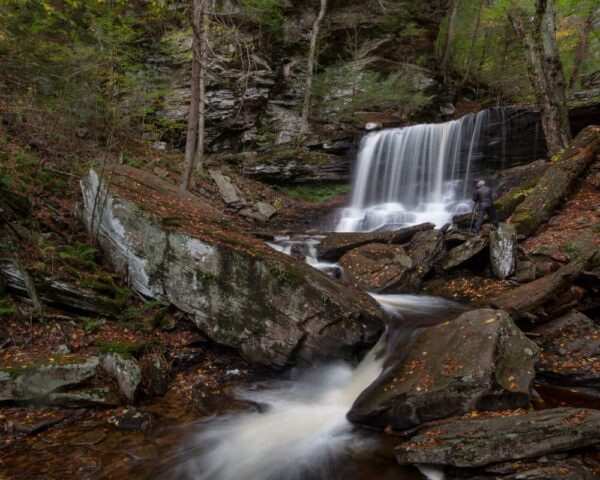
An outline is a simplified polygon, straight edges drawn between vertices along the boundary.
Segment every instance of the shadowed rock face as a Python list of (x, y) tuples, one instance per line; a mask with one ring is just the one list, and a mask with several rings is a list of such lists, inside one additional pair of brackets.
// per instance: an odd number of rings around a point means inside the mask
[(118, 166), (106, 173), (103, 182), (92, 169), (82, 183), (83, 200), (82, 219), (87, 229), (97, 240), (114, 268), (127, 277), (133, 288), (148, 298), (164, 298), (189, 315), (196, 325), (214, 341), (236, 348), (248, 361), (281, 367), (296, 362), (310, 362), (333, 358), (352, 358), (377, 340), (382, 328), (383, 314), (374, 301), (363, 292), (337, 282), (326, 275), (301, 262), (273, 250), (265, 244), (232, 227), (226, 217), (208, 206), (205, 201), (187, 193), (183, 194), (174, 186), (133, 168)]
[(401, 465), (419, 463), (460, 467), (480, 467), (488, 464), (541, 456), (549, 453), (566, 451), (594, 444), (600, 441), (600, 411), (568, 408), (558, 408), (516, 415), (481, 418), (460, 418), (438, 423), (434, 426), (421, 431), (409, 441), (398, 446), (395, 450), (396, 458)]
[(383, 374), (358, 397), (348, 415), (348, 420), (361, 425), (382, 429), (388, 426), (398, 430), (404, 430), (428, 421), (465, 413), (474, 410), (494, 410), (528, 406), (530, 398), (530, 385), (534, 376), (534, 363), (537, 351), (536, 345), (524, 336), (505, 312), (488, 309), (481, 309), (464, 313), (455, 320), (431, 328), (416, 339), (405, 356), (385, 367)]

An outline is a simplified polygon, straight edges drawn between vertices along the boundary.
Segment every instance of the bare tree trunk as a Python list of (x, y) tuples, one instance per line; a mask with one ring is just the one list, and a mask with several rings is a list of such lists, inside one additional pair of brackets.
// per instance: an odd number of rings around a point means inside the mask
[(318, 37), (320, 26), (325, 15), (327, 4), (327, 0), (320, 0), (320, 9), (312, 28), (309, 52), (307, 63), (307, 73), (303, 106), (300, 129), (300, 135), (303, 135), (309, 131), (309, 118), (313, 76), (316, 58), (316, 50)]
[(569, 83), (569, 89), (573, 90), (577, 83), (582, 65), (587, 55), (589, 35), (594, 21), (595, 10), (594, 5), (597, 1), (592, 0), (590, 11), (584, 22), (578, 42), (577, 48), (574, 60), (574, 64)]
[(200, 109), (200, 92), (202, 67), (201, 65), (199, 37), (198, 33), (201, 29), (201, 19), (204, 0), (193, 0), (193, 16), (192, 25), (194, 33), (192, 43), (192, 61), (191, 92), (190, 105), (188, 117), (185, 156), (180, 185), (180, 189), (184, 191), (188, 190), (190, 186), (195, 164), (197, 146)]
[(459, 0), (451, 0), (451, 11), (450, 16), (448, 22), (444, 47), (440, 63), (440, 67), (442, 70), (446, 69), (450, 57), (452, 42), (453, 44), (455, 23), (457, 13)]
[(199, 82), (198, 90), (199, 90), (198, 132), (195, 156), (193, 171), (197, 170), (202, 171), (203, 166), (205, 131), (205, 114), (206, 100), (205, 96), (206, 68), (207, 32), (209, 27), (208, 22), (208, 14), (205, 12), (201, 12), (200, 31), (197, 32), (200, 63)]
[(562, 64), (559, 54), (555, 31), (555, 12), (553, 0), (536, 0), (536, 11), (531, 30), (527, 29), (522, 15), (518, 12), (512, 11), (508, 17), (523, 47), (529, 76), (541, 113), (541, 121), (545, 136), (549, 155), (553, 155), (567, 146), (571, 139)]
[(467, 60), (467, 64), (462, 82), (464, 84), (467, 80), (469, 76), (473, 60), (475, 47), (477, 42), (481, 21), (482, 14), (484, 5), (484, 0), (480, 0), (477, 14), (476, 21), (473, 31)]

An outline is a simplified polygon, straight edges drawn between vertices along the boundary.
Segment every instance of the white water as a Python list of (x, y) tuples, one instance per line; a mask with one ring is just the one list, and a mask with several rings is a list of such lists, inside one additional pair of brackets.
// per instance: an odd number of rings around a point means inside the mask
[(454, 215), (470, 211), (472, 204), (469, 198), (473, 169), (481, 156), (480, 139), (481, 129), (497, 116), (504, 115), (503, 109), (489, 109), (448, 122), (437, 124), (424, 124), (408, 127), (384, 130), (369, 134), (363, 139), (358, 156), (357, 170), (354, 182), (350, 206), (341, 211), (341, 216), (335, 231), (346, 232), (372, 231), (381, 228), (395, 228), (427, 222), (435, 223), (439, 227), (450, 222)]
[[(458, 307), (455, 303), (434, 297), (414, 295), (373, 295), (391, 315), (393, 319), (388, 331), (357, 367), (353, 367), (342, 362), (313, 368), (294, 380), (269, 382), (255, 389), (239, 391), (238, 397), (260, 405), (261, 411), (217, 417), (197, 425), (195, 434), (186, 439), (170, 461), (173, 466), (162, 478), (198, 480), (284, 480), (350, 478), (339, 472), (350, 465), (353, 453), (375, 455), (379, 444), (375, 438), (352, 426), (345, 417), (358, 395), (380, 375), (387, 355), (404, 349), (416, 331), (449, 319)], [(423, 466), (418, 466), (428, 478), (440, 478), (439, 471)]]

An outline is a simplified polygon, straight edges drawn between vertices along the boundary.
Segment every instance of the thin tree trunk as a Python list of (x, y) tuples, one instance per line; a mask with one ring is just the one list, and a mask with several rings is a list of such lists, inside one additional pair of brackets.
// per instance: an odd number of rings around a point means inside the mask
[(453, 44), (455, 23), (458, 8), (458, 4), (459, 0), (451, 0), (451, 11), (446, 32), (446, 35), (444, 47), (440, 63), (440, 67), (442, 70), (446, 69), (450, 57), (452, 42)]
[(199, 77), (199, 95), (198, 128), (198, 133), (194, 163), (195, 167), (192, 171), (197, 170), (202, 171), (203, 166), (205, 131), (205, 111), (206, 101), (205, 94), (206, 72), (206, 53), (207, 47), (206, 43), (207, 39), (208, 23), (208, 14), (201, 11), (200, 30), (198, 33), (198, 41), (200, 70)]
[(479, 62), (477, 69), (481, 72), (485, 66), (485, 62), (487, 53), (487, 47), (490, 37), (491, 32), (490, 28), (485, 28), (485, 32), (484, 36), (483, 47), (481, 55)]
[(307, 73), (303, 106), (300, 129), (300, 135), (303, 135), (309, 131), (309, 118), (313, 76), (316, 58), (316, 50), (319, 30), (327, 8), (327, 0), (320, 0), (320, 9), (312, 29), (309, 52), (307, 63)]
[(195, 162), (198, 137), (200, 101), (201, 72), (202, 68), (201, 64), (199, 39), (198, 33), (200, 29), (203, 4), (203, 0), (193, 0), (193, 21), (192, 60), (191, 93), (190, 104), (188, 117), (185, 156), (180, 185), (180, 189), (184, 191), (188, 190), (190, 186)]
[(526, 28), (522, 15), (517, 12), (511, 12), (508, 17), (523, 47), (529, 76), (541, 113), (541, 121), (550, 157), (567, 146), (570, 141), (570, 127), (566, 100), (564, 80), (555, 31), (555, 13), (553, 0), (537, 0), (536, 11), (531, 32)]
[(464, 84), (467, 80), (469, 76), (472, 65), (474, 54), (475, 47), (477, 42), (481, 21), (482, 14), (484, 5), (484, 0), (480, 0), (477, 14), (476, 21), (473, 31), (467, 60), (467, 64), (462, 82)]
[(577, 48), (574, 60), (574, 64), (569, 83), (569, 89), (573, 90), (576, 86), (580, 73), (581, 67), (587, 55), (588, 49), (588, 41), (590, 32), (593, 24), (595, 11), (594, 7), (595, 1), (592, 1), (590, 11), (584, 22), (578, 42)]

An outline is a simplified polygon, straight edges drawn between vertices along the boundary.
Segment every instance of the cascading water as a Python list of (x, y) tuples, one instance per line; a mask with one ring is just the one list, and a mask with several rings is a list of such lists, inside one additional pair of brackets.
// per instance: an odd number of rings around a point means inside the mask
[(506, 136), (504, 110), (499, 108), (485, 110), (453, 121), (437, 124), (424, 124), (408, 127), (384, 130), (367, 135), (363, 140), (360, 148), (350, 207), (343, 209), (335, 231), (344, 232), (371, 231), (383, 228), (391, 229), (426, 222), (433, 222), (439, 227), (451, 221), (453, 215), (470, 211), (472, 204), (469, 198), (473, 169), (482, 157), (481, 140), (481, 131), (492, 123), (500, 126), (503, 149)]
[[(171, 467), (160, 475), (161, 480), (176, 480), (312, 480), (390, 478), (409, 480), (421, 478), (418, 473), (400, 469), (395, 464), (390, 444), (389, 455), (381, 465), (373, 466), (382, 447), (380, 437), (353, 427), (345, 417), (358, 395), (376, 379), (385, 367), (386, 361), (404, 351), (418, 333), (429, 326), (445, 321), (462, 311), (462, 307), (453, 302), (433, 297), (413, 295), (372, 295), (392, 317), (386, 333), (357, 367), (342, 363), (315, 367), (292, 380), (267, 382), (254, 388), (238, 391), (238, 397), (260, 406), (260, 411), (217, 417), (193, 426), (194, 431), (167, 461)], [(428, 479), (440, 479), (438, 470), (419, 466)], [(361, 458), (369, 464), (357, 467)]]

